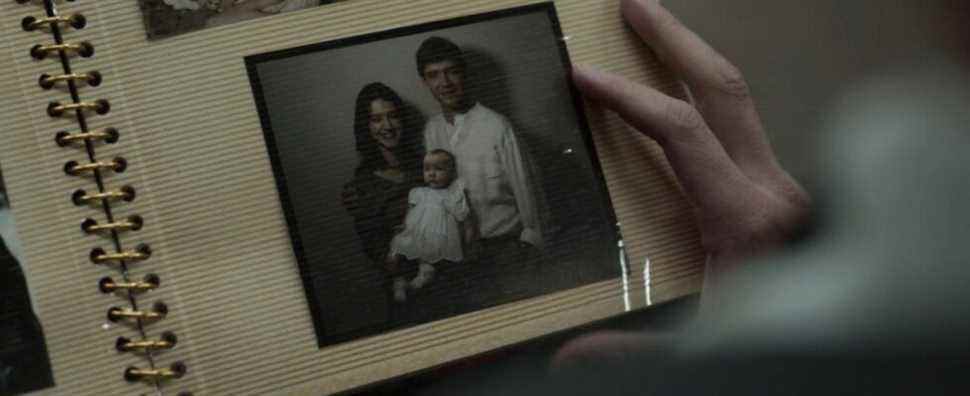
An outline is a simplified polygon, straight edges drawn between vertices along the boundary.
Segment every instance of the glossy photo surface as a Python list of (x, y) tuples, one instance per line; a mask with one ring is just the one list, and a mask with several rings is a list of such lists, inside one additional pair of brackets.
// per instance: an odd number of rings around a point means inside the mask
[(569, 63), (553, 4), (547, 3), (391, 30), (252, 56), (245, 59), (277, 184), (280, 199), (321, 347), (620, 277), (616, 222), (578, 97), (568, 80)]

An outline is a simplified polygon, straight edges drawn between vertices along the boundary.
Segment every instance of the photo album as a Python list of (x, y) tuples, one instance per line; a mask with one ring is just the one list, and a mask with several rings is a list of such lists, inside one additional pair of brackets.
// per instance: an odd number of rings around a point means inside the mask
[(576, 62), (604, 68), (677, 96), (682, 87), (620, 21), (618, 0), (497, 1), (371, 0), (19, 0), (0, 3), (0, 28), (9, 41), (0, 68), (11, 71), (0, 84), (0, 115), (8, 124), (7, 144), (0, 148), (0, 394), (325, 394), (351, 391), (697, 292), (702, 278), (704, 258), (687, 204), (658, 145), (633, 132), (616, 116), (584, 100), (569, 77)]

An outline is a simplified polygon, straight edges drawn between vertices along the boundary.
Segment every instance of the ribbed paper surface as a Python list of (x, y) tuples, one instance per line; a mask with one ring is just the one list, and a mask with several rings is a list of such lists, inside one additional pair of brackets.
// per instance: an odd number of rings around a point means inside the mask
[[(100, 88), (81, 88), (82, 99), (111, 99), (111, 114), (91, 117), (92, 128), (114, 126), (123, 132), (119, 144), (98, 146), (99, 159), (122, 155), (129, 161), (129, 171), (107, 177), (109, 186), (133, 185), (139, 193), (134, 203), (114, 205), (117, 217), (137, 213), (145, 218), (145, 229), (122, 236), (125, 248), (147, 241), (156, 252), (149, 261), (133, 266), (135, 279), (151, 271), (162, 276), (162, 288), (138, 299), (144, 307), (159, 299), (170, 306), (170, 317), (147, 328), (152, 339), (167, 329), (179, 334), (179, 346), (158, 356), (160, 366), (180, 359), (190, 367), (187, 377), (164, 385), (165, 395), (188, 389), (198, 394), (318, 394), (361, 386), (623, 312), (625, 308), (622, 281), (617, 279), (319, 350), (243, 62), (244, 56), (355, 35), (533, 3), (519, 0), (478, 0), (444, 2), (437, 0), (359, 0), (148, 42), (137, 2), (129, 0), (81, 0), (61, 5), (61, 13), (82, 12), (90, 20), (87, 29), (67, 32), (66, 41), (90, 40), (97, 48), (94, 58), (71, 60), (76, 72), (100, 70), (106, 79)], [(35, 61), (27, 54), (31, 45), (50, 41), (50, 35), (20, 30), (20, 18), (44, 13), (40, 7), (5, 1), (0, 6), (0, 30), (5, 39), (0, 64), (0, 117), (6, 126), (0, 161), (26, 255), (26, 271), (50, 351), (56, 386), (41, 394), (138, 394), (151, 391), (147, 385), (125, 383), (121, 374), (128, 365), (145, 366), (144, 359), (114, 351), (114, 338), (137, 334), (127, 325), (106, 325), (106, 310), (125, 301), (98, 293), (96, 281), (116, 272), (88, 262), (90, 248), (111, 246), (108, 239), (84, 235), (78, 226), (84, 217), (103, 218), (98, 209), (74, 207), (69, 198), (75, 188), (95, 189), (93, 179), (66, 176), (61, 169), (66, 161), (84, 159), (83, 150), (56, 147), (52, 138), (59, 129), (76, 130), (72, 119), (50, 119), (44, 112), (49, 100), (70, 101), (65, 90), (43, 91), (35, 83), (40, 73), (58, 74), (61, 66), (54, 60)], [(649, 298), (655, 303), (697, 291), (703, 259), (690, 213), (658, 146), (628, 129), (615, 115), (588, 108), (596, 145), (621, 226), (631, 267), (627, 299), (635, 310), (647, 304), (643, 262), (649, 257)], [(604, 68), (673, 93), (678, 87), (620, 20), (618, 0), (566, 0), (555, 2), (572, 60)]]

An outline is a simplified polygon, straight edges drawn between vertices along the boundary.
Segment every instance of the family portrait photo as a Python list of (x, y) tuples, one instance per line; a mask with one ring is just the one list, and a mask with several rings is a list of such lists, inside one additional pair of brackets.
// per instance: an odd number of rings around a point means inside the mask
[(553, 3), (545, 3), (329, 41), (247, 57), (245, 61), (283, 209), (321, 347), (621, 277), (622, 273), (616, 221), (580, 101), (568, 77), (570, 65)]

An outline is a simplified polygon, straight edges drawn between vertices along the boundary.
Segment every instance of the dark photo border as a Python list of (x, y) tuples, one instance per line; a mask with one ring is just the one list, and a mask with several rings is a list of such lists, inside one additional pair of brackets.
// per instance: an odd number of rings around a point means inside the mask
[[(595, 148), (581, 95), (570, 77), (572, 66), (554, 3), (546, 2), (392, 29), (388, 30), (248, 56), (244, 60), (258, 112), (282, 207), (303, 283), (317, 338), (319, 348), (381, 334), (398, 327), (373, 326), (341, 334), (327, 334), (323, 313), (324, 305), (313, 288), (313, 274), (305, 258), (305, 250), (284, 172), (258, 69), (259, 65), (268, 62), (323, 51), (364, 44), (389, 39), (527, 14), (544, 12), (549, 19), (555, 36), (562, 65), (566, 72), (563, 81), (567, 85), (576, 116), (578, 131), (588, 151), (588, 158), (596, 185), (590, 187), (594, 190), (612, 225), (618, 226), (616, 215), (610, 199), (606, 181)], [(614, 231), (617, 241), (621, 238), (619, 229), (615, 227)], [(617, 263), (616, 278), (622, 275)], [(616, 258), (621, 253), (617, 249)]]

